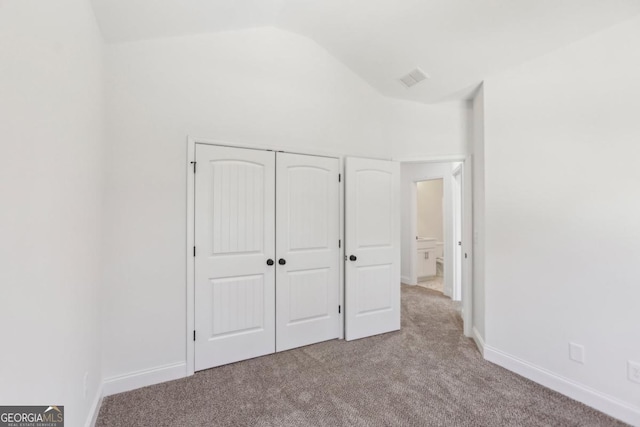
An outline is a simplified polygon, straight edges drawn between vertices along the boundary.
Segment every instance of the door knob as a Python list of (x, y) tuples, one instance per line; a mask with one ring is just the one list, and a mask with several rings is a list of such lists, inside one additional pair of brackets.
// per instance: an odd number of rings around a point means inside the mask
[(278, 262), (280, 265), (284, 265), (286, 264), (286, 260), (282, 258), (280, 258)]
[(356, 261), (357, 259), (358, 258), (354, 255), (350, 255), (349, 258), (350, 261)]
[(268, 259), (267, 262), (266, 262), (268, 266), (270, 266), (274, 265), (274, 261), (272, 259)]

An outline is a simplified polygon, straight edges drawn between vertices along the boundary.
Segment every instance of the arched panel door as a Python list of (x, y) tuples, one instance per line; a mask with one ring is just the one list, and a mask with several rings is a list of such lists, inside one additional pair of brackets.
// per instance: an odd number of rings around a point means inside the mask
[(195, 345), (195, 371), (275, 352), (275, 267), (271, 261), (275, 256), (275, 156), (273, 152), (197, 144), (196, 149), (197, 170), (195, 185), (195, 327), (197, 334)]
[(276, 242), (278, 262), (276, 268), (276, 350), (280, 351), (340, 337), (339, 291), (340, 287), (339, 266), (340, 213), (339, 208), (339, 159), (333, 158), (283, 153), (277, 153), (276, 196)]
[(388, 332), (400, 329), (400, 170), (398, 162), (358, 158), (347, 158), (345, 180), (345, 227), (346, 235), (345, 296), (346, 316), (345, 339), (351, 340)]

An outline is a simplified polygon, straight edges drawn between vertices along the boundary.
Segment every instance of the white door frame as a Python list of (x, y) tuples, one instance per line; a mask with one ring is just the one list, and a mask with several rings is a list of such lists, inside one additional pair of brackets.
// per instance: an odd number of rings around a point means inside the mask
[(462, 296), (462, 276), (463, 254), (462, 249), (457, 243), (462, 241), (463, 224), (462, 209), (463, 203), (462, 194), (463, 182), (462, 163), (452, 170), (452, 191), (453, 223), (453, 251), (455, 261), (453, 271), (453, 300), (460, 300)]
[[(463, 330), (464, 335), (468, 337), (473, 337), (473, 284), (472, 280), (473, 252), (473, 228), (472, 192), (473, 188), (472, 169), (472, 156), (458, 155), (453, 155), (449, 156), (414, 157), (408, 158), (394, 158), (393, 160), (403, 163), (439, 163), (462, 162), (463, 185), (462, 193), (462, 243), (463, 262), (462, 267), (462, 315), (464, 327)], [(417, 227), (416, 221), (413, 221), (413, 238), (411, 255), (412, 259), (412, 269), (415, 264), (415, 259), (417, 250), (417, 246), (415, 240), (415, 231)]]
[[(195, 370), (195, 347), (193, 338), (195, 319), (195, 306), (194, 302), (195, 290), (195, 268), (193, 252), (195, 237), (195, 179), (194, 168), (196, 144), (201, 144), (225, 146), (239, 148), (271, 151), (336, 158), (340, 161), (339, 170), (343, 175), (344, 165), (344, 159), (342, 155), (314, 150), (300, 150), (295, 148), (231, 142), (212, 139), (187, 136), (187, 157), (186, 168), (187, 178), (186, 223), (186, 245), (185, 249), (186, 271), (186, 376), (194, 375)], [(340, 249), (340, 260), (344, 260), (344, 179), (342, 179), (339, 186), (340, 234), (341, 243)], [(339, 262), (339, 287), (340, 305), (344, 308), (344, 262)], [(341, 310), (340, 317), (340, 332), (339, 339), (344, 339), (344, 316), (345, 310)]]

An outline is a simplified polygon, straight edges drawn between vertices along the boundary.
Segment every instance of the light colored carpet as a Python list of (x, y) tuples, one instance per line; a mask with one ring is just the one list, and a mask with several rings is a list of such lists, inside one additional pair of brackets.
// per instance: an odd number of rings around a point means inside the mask
[(430, 278), (421, 280), (418, 282), (418, 286), (433, 290), (442, 293), (444, 289), (443, 280), (443, 276), (435, 276)]
[(336, 340), (199, 372), (194, 376), (109, 397), (104, 400), (96, 426), (439, 426), (617, 426), (622, 424), (594, 410), (483, 360), (472, 341), (462, 336), (461, 320), (452, 301), (438, 293), (416, 286), (402, 286), (402, 331), (349, 342)]

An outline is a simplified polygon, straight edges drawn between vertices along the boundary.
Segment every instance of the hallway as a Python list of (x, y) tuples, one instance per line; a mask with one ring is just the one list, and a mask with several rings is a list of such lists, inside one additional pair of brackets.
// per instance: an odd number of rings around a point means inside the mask
[(462, 323), (453, 302), (440, 294), (423, 288), (402, 285), (402, 331), (350, 342), (334, 340), (200, 372), (191, 377), (105, 398), (96, 426), (336, 426), (340, 425), (363, 426), (543, 426), (614, 426), (622, 424), (588, 407), (483, 360), (473, 342), (462, 335)]

